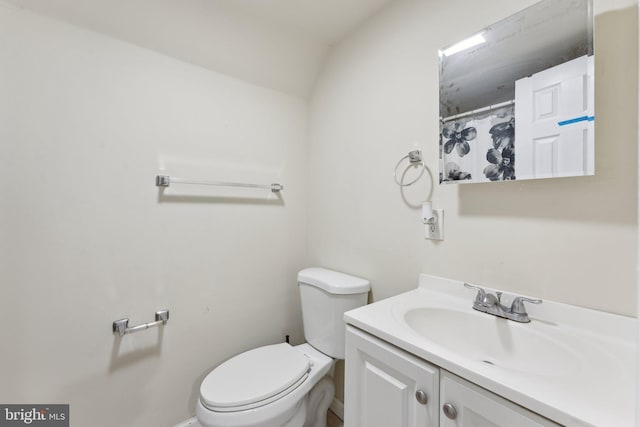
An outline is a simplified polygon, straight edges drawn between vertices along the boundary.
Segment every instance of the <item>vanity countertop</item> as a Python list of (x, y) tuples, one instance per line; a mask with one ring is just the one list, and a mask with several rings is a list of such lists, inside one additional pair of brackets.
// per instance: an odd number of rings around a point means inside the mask
[[(417, 289), (347, 312), (344, 321), (419, 357), (554, 421), (567, 426), (602, 426), (635, 427), (636, 359), (636, 319), (546, 300), (542, 305), (527, 305), (531, 323), (519, 323), (476, 311), (471, 308), (476, 292), (464, 288), (462, 282), (422, 274)], [(509, 301), (509, 296), (505, 294), (503, 300)]]

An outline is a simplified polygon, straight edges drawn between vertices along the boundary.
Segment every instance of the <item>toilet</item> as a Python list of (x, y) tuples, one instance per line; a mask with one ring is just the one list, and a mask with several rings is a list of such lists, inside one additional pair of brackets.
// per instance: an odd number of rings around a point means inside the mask
[(255, 348), (235, 356), (213, 369), (202, 382), (196, 412), (197, 421), (204, 427), (326, 427), (326, 413), (334, 395), (333, 380), (328, 376), (336, 360), (344, 359), (345, 343), (345, 327), (342, 313), (366, 304), (370, 285), (367, 280), (322, 268), (308, 268), (299, 272), (298, 281), (303, 317), (304, 332), (307, 343), (295, 346), (286, 343), (282, 343)]

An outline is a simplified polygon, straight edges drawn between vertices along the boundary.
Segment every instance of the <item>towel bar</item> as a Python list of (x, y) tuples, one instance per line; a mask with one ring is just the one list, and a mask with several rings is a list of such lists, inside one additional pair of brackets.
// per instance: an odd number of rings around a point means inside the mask
[(264, 184), (255, 184), (234, 182), (216, 181), (206, 181), (178, 178), (165, 175), (156, 175), (156, 186), (161, 187), (170, 187), (171, 183), (184, 184), (206, 185), (219, 186), (234, 187), (251, 188), (268, 189), (275, 193), (282, 191), (285, 188), (280, 184), (276, 183), (263, 185)]
[(112, 329), (114, 333), (118, 333), (120, 337), (125, 336), (123, 335), (137, 332), (151, 328), (160, 326), (164, 325), (168, 322), (169, 316), (169, 309), (166, 309), (155, 312), (155, 322), (146, 323), (132, 327), (127, 326), (130, 319), (126, 318), (114, 321), (112, 325)]

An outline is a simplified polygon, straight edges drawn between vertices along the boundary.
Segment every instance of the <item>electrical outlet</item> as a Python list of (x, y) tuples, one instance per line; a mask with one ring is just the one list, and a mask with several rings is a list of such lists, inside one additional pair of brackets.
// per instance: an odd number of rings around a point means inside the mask
[(433, 209), (433, 218), (436, 220), (431, 224), (425, 224), (425, 238), (432, 240), (444, 240), (444, 218), (443, 209)]

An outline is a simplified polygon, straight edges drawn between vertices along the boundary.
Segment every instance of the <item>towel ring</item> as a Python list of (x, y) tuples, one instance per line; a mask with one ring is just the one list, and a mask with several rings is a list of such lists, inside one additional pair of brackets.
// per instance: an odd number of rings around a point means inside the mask
[[(424, 161), (420, 150), (415, 150), (410, 152), (399, 160), (395, 167), (394, 172), (394, 179), (397, 185), (404, 187), (409, 186), (415, 183), (424, 175), (425, 171), (427, 171), (427, 167)], [(423, 165), (422, 166), (420, 174), (413, 180), (407, 183), (403, 183), (402, 180), (398, 180), (398, 169), (402, 163), (405, 159), (409, 159), (410, 164), (413, 165), (419, 162)]]

